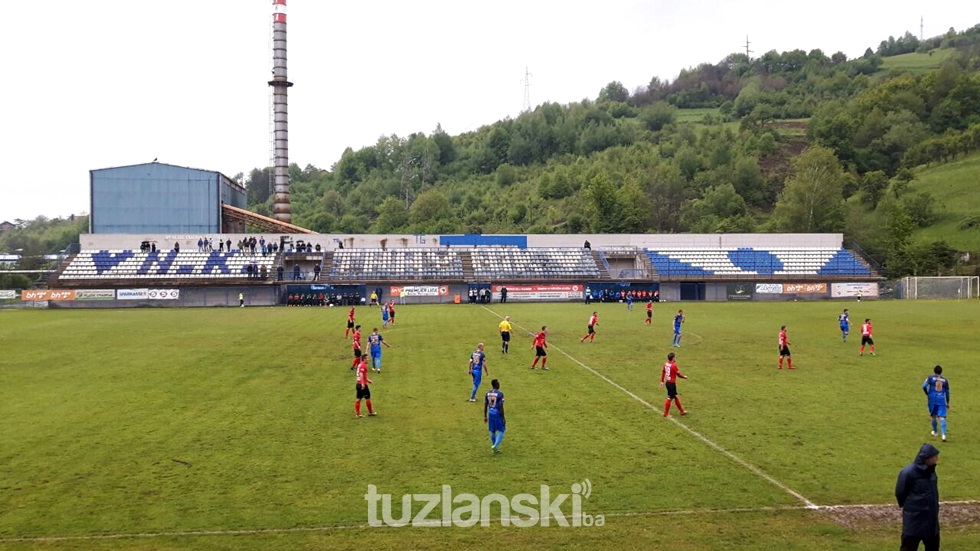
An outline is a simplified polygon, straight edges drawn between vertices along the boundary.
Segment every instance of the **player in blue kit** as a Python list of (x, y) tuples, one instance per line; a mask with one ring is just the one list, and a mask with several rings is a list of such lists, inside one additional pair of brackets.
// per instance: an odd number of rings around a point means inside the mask
[(374, 328), (372, 333), (367, 338), (370, 348), (371, 361), (372, 369), (380, 373), (381, 371), (381, 365), (382, 345), (389, 347), (391, 346), (384, 340), (383, 336), (378, 332), (378, 328)]
[(493, 453), (499, 453), (499, 447), (505, 432), (504, 395), (499, 389), (499, 381), (495, 379), (491, 381), (492, 389), (485, 396), (484, 422), (488, 424)]
[(846, 339), (849, 333), (849, 310), (845, 308), (839, 316), (839, 325), (842, 336), (842, 342), (846, 342)]
[(677, 313), (674, 317), (673, 324), (674, 330), (673, 343), (673, 347), (681, 347), (682, 325), (685, 321), (685, 317), (682, 310), (679, 309)]
[(484, 343), (479, 343), (476, 350), (471, 354), (468, 367), (468, 373), (472, 376), (473, 384), (471, 395), (469, 401), (476, 402), (476, 393), (482, 381), (483, 372), (489, 373), (486, 363), (486, 357), (484, 351)]
[(941, 431), (941, 437), (942, 441), (947, 441), (947, 422), (946, 417), (950, 402), (949, 384), (947, 379), (942, 376), (943, 369), (941, 365), (936, 365), (934, 369), (934, 375), (929, 376), (922, 385), (922, 389), (927, 396), (927, 402), (931, 418), (932, 430), (931, 435), (937, 436), (937, 420)]

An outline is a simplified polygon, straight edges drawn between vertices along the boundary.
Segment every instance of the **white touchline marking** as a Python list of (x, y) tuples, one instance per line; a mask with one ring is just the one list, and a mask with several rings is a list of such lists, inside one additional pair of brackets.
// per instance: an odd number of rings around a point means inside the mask
[[(807, 509), (818, 509), (819, 506), (785, 484), (777, 480), (756, 466), (749, 463), (693, 429), (678, 421), (673, 416), (667, 419), (674, 423), (707, 445), (758, 476), (802, 502)], [(557, 346), (551, 345), (550, 347), (562, 354), (583, 368), (626, 394), (649, 409), (659, 413), (659, 409), (624, 387), (575, 358)], [(501, 319), (503, 316), (484, 306), (483, 308)], [(527, 331), (522, 325), (514, 324), (520, 328)]]
[[(142, 532), (124, 533), (109, 533), (86, 535), (62, 536), (43, 536), (0, 538), (0, 543), (14, 543), (105, 540), (124, 539), (254, 535), (271, 534), (309, 533), (378, 528), (365, 523), (323, 525), (303, 527), (211, 530)], [(600, 514), (607, 518), (618, 518), (697, 515), (706, 514), (731, 514), (814, 510), (811, 506), (772, 506), (692, 509), (652, 511), (613, 511)], [(898, 508), (894, 503), (882, 504), (829, 505), (817, 507), (819, 510), (834, 511), (854, 509), (883, 508)], [(980, 505), (980, 500), (941, 501), (942, 506), (957, 505)], [(411, 526), (436, 527), (443, 525), (441, 519), (426, 519)], [(494, 523), (503, 523), (504, 517), (494, 517), (489, 520)], [(511, 522), (525, 518), (511, 516), (505, 518)], [(566, 515), (566, 518), (585, 518), (580, 515)], [(379, 528), (398, 528), (386, 525)], [(594, 517), (596, 513), (589, 513)]]

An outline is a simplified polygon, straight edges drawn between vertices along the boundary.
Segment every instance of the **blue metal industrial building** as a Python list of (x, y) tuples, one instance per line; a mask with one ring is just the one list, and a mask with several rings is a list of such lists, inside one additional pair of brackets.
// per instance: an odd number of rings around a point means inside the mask
[(246, 190), (242, 185), (218, 172), (153, 162), (145, 164), (90, 170), (90, 233), (137, 234), (165, 234), (178, 233), (197, 234), (220, 233), (244, 233), (244, 223), (233, 220), (223, 220), (222, 203), (241, 208), (247, 208)]

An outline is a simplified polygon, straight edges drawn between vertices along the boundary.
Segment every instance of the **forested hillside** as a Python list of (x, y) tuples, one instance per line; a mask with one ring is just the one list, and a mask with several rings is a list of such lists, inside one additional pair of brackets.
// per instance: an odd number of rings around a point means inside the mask
[[(617, 81), (599, 87), (596, 99), (563, 105), (548, 102), (515, 118), (493, 122), (472, 132), (451, 137), (438, 126), (429, 133), (381, 136), (375, 145), (348, 151), (330, 168), (291, 166), (293, 222), (320, 232), (354, 233), (792, 232), (840, 232), (882, 264), (888, 276), (947, 273), (956, 268), (956, 250), (978, 252), (980, 224), (961, 198), (979, 196), (980, 163), (961, 161), (980, 149), (980, 25), (921, 41), (910, 34), (885, 40), (856, 60), (820, 51), (768, 52), (754, 59), (739, 53), (683, 71), (671, 83), (656, 79), (631, 92)], [(0, 250), (53, 252), (76, 240), (82, 224), (40, 218), (2, 236)], [(269, 171), (255, 168), (245, 177), (251, 209), (267, 214), (271, 211)], [(955, 172), (942, 168), (957, 161)]]
[[(546, 103), (516, 117), (491, 123), (473, 132), (451, 136), (438, 127), (428, 133), (382, 136), (374, 146), (348, 151), (329, 169), (291, 167), (294, 222), (321, 232), (462, 232), (485, 233), (518, 232), (843, 232), (885, 265), (890, 275), (951, 269), (954, 257), (948, 244), (916, 239), (917, 230), (931, 225), (944, 205), (928, 190), (914, 184), (918, 167), (951, 161), (980, 148), (980, 26), (920, 41), (911, 34), (887, 39), (857, 59), (816, 51), (770, 52), (752, 60), (740, 53), (684, 71), (671, 83), (655, 78), (646, 86), (631, 92), (616, 81), (603, 86), (595, 99), (564, 105)], [(248, 179), (250, 205), (259, 212), (270, 212), (268, 171), (255, 168)]]

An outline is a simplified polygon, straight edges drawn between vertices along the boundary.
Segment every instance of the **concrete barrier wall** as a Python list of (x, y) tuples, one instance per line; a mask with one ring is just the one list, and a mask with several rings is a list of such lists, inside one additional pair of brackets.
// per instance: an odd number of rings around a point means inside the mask
[[(843, 240), (842, 233), (826, 234), (526, 234), (528, 247), (582, 247), (587, 240), (592, 248), (607, 247), (672, 248), (702, 247), (707, 248), (760, 247), (841, 247)], [(350, 235), (346, 234), (211, 234), (203, 235), (181, 234), (83, 234), (79, 237), (82, 250), (97, 250), (138, 249), (142, 240), (155, 241), (158, 249), (170, 250), (179, 242), (181, 250), (196, 250), (198, 238), (212, 237), (214, 250), (218, 250), (218, 241), (231, 241), (234, 249), (239, 240), (252, 237), (265, 239), (267, 243), (279, 242), (281, 237), (287, 237), (294, 241), (299, 240), (321, 246), (324, 250), (336, 250), (342, 242), (345, 248), (370, 248), (441, 247), (441, 236), (422, 234), (397, 234), (393, 235), (375, 234)]]
[[(454, 303), (458, 297), (461, 304), (469, 303), (469, 289), (476, 287), (492, 288), (491, 304), (500, 304), (499, 287), (509, 287), (508, 302), (576, 302), (584, 300), (584, 289), (590, 283), (582, 282), (528, 284), (524, 282), (484, 284), (436, 283), (425, 282), (407, 285), (397, 282), (375, 286), (311, 284), (295, 285), (285, 283), (280, 285), (244, 286), (202, 286), (154, 288), (180, 291), (177, 299), (97, 300), (82, 300), (31, 302), (18, 303), (17, 306), (49, 306), (53, 308), (120, 308), (143, 307), (238, 307), (240, 293), (244, 296), (245, 306), (270, 306), (285, 305), (291, 289), (316, 294), (356, 294), (364, 306), (375, 287), (382, 287), (382, 301), (394, 299), (397, 304), (421, 304)], [(709, 282), (704, 285), (703, 302), (737, 301), (856, 300), (856, 295), (833, 294), (834, 282), (788, 283)], [(681, 282), (661, 282), (659, 286), (661, 302), (681, 302)], [(842, 286), (864, 286), (863, 298), (870, 300), (879, 298), (878, 283), (843, 283)], [(398, 288), (407, 291), (401, 296), (394, 296)], [(633, 283), (641, 288), (644, 284)]]

